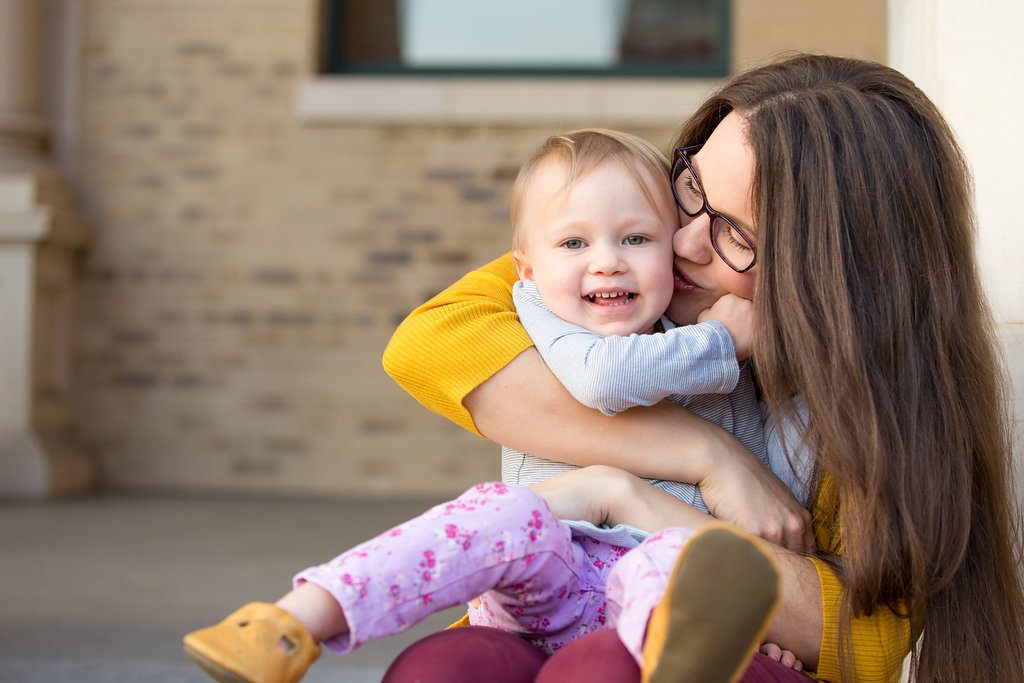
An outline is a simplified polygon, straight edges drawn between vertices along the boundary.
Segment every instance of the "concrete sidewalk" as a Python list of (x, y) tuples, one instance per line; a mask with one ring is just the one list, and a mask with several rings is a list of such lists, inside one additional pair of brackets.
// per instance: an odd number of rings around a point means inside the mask
[[(31, 683), (74, 681), (82, 683), (200, 681), (208, 679), (182, 655), (180, 640), (184, 632), (212, 623), (248, 600), (272, 600), (289, 588), (292, 574), (303, 567), (329, 559), (339, 551), (424, 510), (432, 501), (382, 501), (113, 496), (103, 496), (51, 503), (3, 503), (0, 512), (0, 681)], [(378, 682), (388, 663), (409, 643), (454, 621), (463, 611), (454, 607), (396, 638), (372, 643), (344, 659), (326, 651), (305, 681)]]

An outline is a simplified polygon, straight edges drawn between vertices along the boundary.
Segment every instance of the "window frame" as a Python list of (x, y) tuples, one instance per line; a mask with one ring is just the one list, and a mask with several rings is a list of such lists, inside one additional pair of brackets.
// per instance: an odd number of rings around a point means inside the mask
[(344, 0), (323, 0), (321, 31), (321, 73), (326, 76), (429, 77), (501, 77), (600, 78), (604, 79), (629, 78), (723, 78), (731, 74), (732, 26), (732, 9), (730, 0), (724, 0), (718, 6), (718, 25), (722, 27), (719, 39), (722, 49), (718, 59), (708, 64), (683, 63), (679, 64), (640, 63), (620, 64), (610, 68), (522, 67), (455, 67), (409, 68), (398, 62), (347, 62), (343, 59), (341, 21)]

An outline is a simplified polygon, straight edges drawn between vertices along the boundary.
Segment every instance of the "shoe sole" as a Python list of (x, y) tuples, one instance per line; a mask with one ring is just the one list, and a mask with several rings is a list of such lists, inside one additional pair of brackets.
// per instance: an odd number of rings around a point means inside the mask
[(650, 683), (731, 683), (739, 679), (756, 648), (760, 645), (778, 601), (779, 577), (774, 561), (750, 539), (730, 529), (715, 528), (696, 534), (684, 548), (670, 578), (665, 599), (669, 600), (669, 621), (663, 646), (654, 669), (646, 680)]
[(184, 648), (186, 655), (202, 668), (211, 678), (222, 683), (255, 683), (249, 679), (244, 678), (220, 665), (199, 651), (185, 643)]

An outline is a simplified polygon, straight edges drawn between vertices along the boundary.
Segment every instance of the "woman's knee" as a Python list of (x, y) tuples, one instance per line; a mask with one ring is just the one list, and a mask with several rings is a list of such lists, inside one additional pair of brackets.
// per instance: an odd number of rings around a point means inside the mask
[(550, 657), (540, 670), (535, 679), (536, 683), (640, 683), (640, 668), (613, 630), (604, 630), (581, 637)]
[(498, 683), (529, 683), (535, 680), (546, 658), (540, 650), (513, 634), (493, 628), (477, 626), (467, 626), (447, 629), (418, 641), (402, 652), (385, 673), (381, 683), (476, 683), (483, 681)]

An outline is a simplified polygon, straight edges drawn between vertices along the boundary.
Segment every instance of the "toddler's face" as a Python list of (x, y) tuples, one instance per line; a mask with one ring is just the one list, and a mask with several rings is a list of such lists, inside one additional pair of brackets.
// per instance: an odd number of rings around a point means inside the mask
[(520, 230), (520, 249), (515, 258), (520, 277), (534, 280), (547, 305), (562, 319), (606, 336), (649, 332), (666, 309), (673, 293), (673, 261), (672, 238), (680, 222), (666, 178), (646, 178), (646, 187), (654, 202), (649, 201), (632, 173), (616, 161), (604, 162), (582, 177), (569, 189), (564, 191), (565, 167), (561, 161), (550, 161), (539, 167), (527, 190)]

